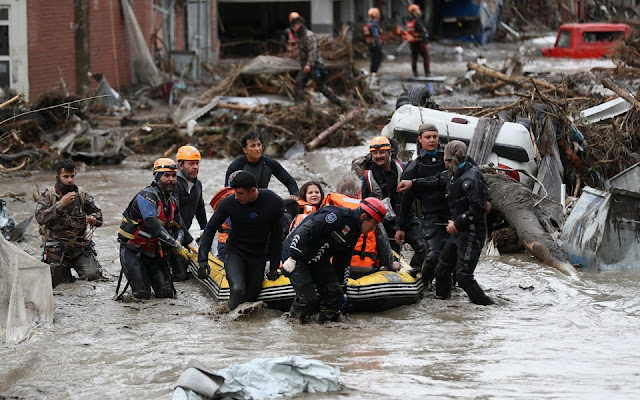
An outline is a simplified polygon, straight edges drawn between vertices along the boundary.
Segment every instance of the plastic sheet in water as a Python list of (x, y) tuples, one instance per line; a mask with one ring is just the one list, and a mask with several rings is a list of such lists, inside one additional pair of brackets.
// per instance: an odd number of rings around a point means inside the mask
[[(234, 364), (221, 371), (216, 375), (196, 362), (191, 362), (178, 381), (172, 399), (177, 400), (196, 400), (202, 398), (219, 398), (230, 397), (234, 399), (267, 399), (295, 395), (305, 392), (326, 392), (340, 390), (340, 371), (338, 367), (333, 367), (316, 360), (311, 360), (296, 356), (284, 356), (275, 358), (260, 358), (241, 364)], [(223, 379), (224, 383), (220, 384)]]

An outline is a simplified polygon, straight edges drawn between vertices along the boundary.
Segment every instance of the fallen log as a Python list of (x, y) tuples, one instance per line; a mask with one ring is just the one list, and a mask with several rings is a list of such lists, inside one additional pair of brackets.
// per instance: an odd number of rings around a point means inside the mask
[(502, 213), (507, 221), (515, 230), (523, 244), (535, 258), (574, 279), (579, 280), (580, 276), (573, 266), (568, 261), (564, 253), (549, 233), (556, 231), (555, 226), (561, 226), (563, 218), (561, 210), (555, 209), (553, 201), (539, 202), (540, 197), (533, 194), (528, 188), (512, 179), (501, 174), (489, 173), (485, 169), (484, 174), (491, 197), (492, 208)]
[(309, 142), (308, 142), (306, 146), (308, 150), (314, 149), (320, 145), (325, 143), (328, 141), (328, 137), (348, 122), (354, 119), (359, 116), (363, 109), (359, 108), (349, 112), (343, 119), (337, 122), (322, 132), (315, 138)]
[(485, 66), (480, 65), (472, 62), (467, 63), (467, 69), (472, 69), (480, 73), (499, 80), (514, 84), (520, 86), (530, 85), (532, 83), (538, 86), (544, 87), (550, 89), (556, 89), (559, 91), (565, 91), (562, 87), (557, 86), (536, 78), (530, 78), (522, 76), (509, 76), (502, 73), (494, 70)]
[(604, 78), (601, 82), (605, 87), (611, 90), (617, 94), (622, 98), (634, 106), (638, 110), (640, 111), (640, 102), (630, 93), (628, 91), (621, 88), (608, 78)]

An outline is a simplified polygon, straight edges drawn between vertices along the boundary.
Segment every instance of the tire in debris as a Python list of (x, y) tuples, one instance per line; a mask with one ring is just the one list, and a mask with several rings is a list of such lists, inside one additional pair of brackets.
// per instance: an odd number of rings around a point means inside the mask
[(421, 85), (417, 84), (411, 86), (408, 93), (409, 100), (413, 106), (425, 107), (431, 95), (430, 91), (426, 85)]

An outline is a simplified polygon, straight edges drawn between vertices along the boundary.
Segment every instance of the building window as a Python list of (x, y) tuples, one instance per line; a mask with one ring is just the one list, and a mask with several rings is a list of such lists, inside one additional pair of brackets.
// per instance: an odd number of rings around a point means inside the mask
[(3, 7), (0, 10), (0, 87), (11, 87), (11, 62), (9, 48), (10, 50), (10, 40), (9, 33), (10, 35), (9, 16), (9, 8)]

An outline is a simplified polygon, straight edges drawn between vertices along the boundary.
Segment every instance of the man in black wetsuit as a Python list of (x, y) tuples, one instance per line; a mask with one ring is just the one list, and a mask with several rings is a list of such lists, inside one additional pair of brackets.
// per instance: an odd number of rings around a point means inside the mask
[(290, 310), (291, 315), (303, 322), (306, 317), (317, 311), (319, 304), (320, 322), (338, 320), (343, 297), (343, 293), (335, 271), (348, 268), (354, 248), (361, 234), (366, 234), (374, 229), (382, 220), (386, 213), (385, 207), (380, 200), (370, 197), (361, 201), (359, 207), (355, 209), (332, 206), (326, 206), (309, 215), (289, 234), (283, 246), (283, 269), (289, 276), (296, 295)]
[[(184, 229), (188, 232), (195, 215), (201, 230), (206, 226), (207, 221), (202, 194), (202, 184), (197, 178), (201, 156), (199, 151), (194, 146), (183, 146), (178, 149), (176, 159), (179, 169), (177, 173), (177, 183), (173, 190), (173, 195), (178, 201), (180, 213), (184, 224)], [(187, 261), (182, 257), (178, 255), (174, 255), (171, 265), (172, 265), (173, 281), (183, 281), (188, 279), (187, 266)], [(182, 246), (188, 246), (190, 242), (183, 241)]]
[(484, 177), (481, 172), (467, 157), (467, 147), (463, 142), (455, 140), (448, 143), (444, 152), (444, 159), (447, 170), (447, 177), (440, 182), (446, 182), (446, 192), (451, 214), (446, 230), (449, 234), (442, 248), (440, 258), (435, 270), (435, 288), (436, 298), (445, 300), (450, 297), (452, 285), (452, 272), (456, 272), (458, 286), (464, 290), (473, 304), (484, 305), (494, 304), (473, 277), (486, 236), (487, 227), (486, 220), (488, 193)]
[(225, 248), (227, 254), (225, 264), (226, 275), (230, 289), (229, 309), (232, 310), (245, 301), (256, 301), (262, 286), (267, 258), (270, 262), (269, 279), (277, 279), (282, 245), (282, 221), (284, 209), (283, 200), (273, 192), (267, 189), (258, 189), (255, 177), (250, 172), (238, 171), (231, 180), (230, 185), (234, 192), (234, 196), (229, 196), (221, 200), (203, 233), (198, 254), (199, 269), (198, 274), (202, 280), (210, 273), (208, 256), (215, 233), (228, 217), (233, 227), (227, 240)]
[(405, 191), (397, 221), (400, 228), (395, 234), (402, 236), (409, 225), (412, 214), (411, 209), (416, 198), (420, 200), (422, 211), (422, 231), (427, 247), (427, 253), (422, 268), (422, 279), (426, 289), (431, 290), (436, 265), (440, 255), (440, 249), (446, 235), (446, 226), (450, 216), (449, 208), (445, 195), (445, 188), (436, 184), (425, 187), (431, 182), (438, 182), (440, 174), (446, 169), (444, 162), (444, 150), (439, 144), (439, 136), (438, 129), (433, 123), (423, 123), (418, 130), (418, 138), (422, 151), (422, 155), (412, 161), (402, 174), (402, 179), (398, 186), (398, 191)]
[(243, 136), (241, 140), (243, 151), (245, 155), (237, 158), (230, 164), (226, 172), (224, 186), (229, 186), (229, 176), (234, 172), (240, 170), (248, 171), (254, 175), (257, 181), (257, 188), (267, 188), (269, 184), (272, 174), (287, 187), (291, 198), (297, 199), (299, 189), (295, 180), (276, 160), (262, 155), (263, 148), (260, 135), (256, 132), (250, 132)]

